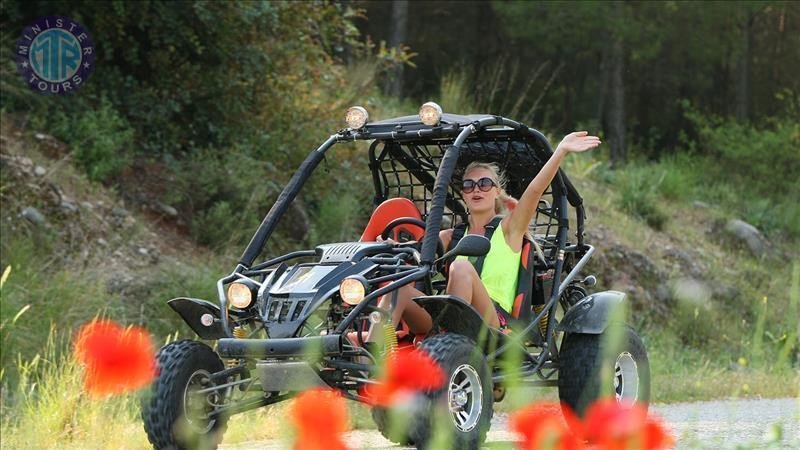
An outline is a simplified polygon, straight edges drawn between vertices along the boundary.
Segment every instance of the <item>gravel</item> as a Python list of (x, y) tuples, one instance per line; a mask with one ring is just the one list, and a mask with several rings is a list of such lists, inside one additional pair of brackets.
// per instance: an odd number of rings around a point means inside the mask
[[(741, 446), (754, 449), (800, 449), (800, 399), (784, 399), (712, 401), (651, 406), (651, 411), (662, 418), (677, 439), (676, 449), (734, 449)], [(384, 439), (377, 430), (355, 430), (346, 434), (345, 440), (350, 448), (390, 449), (404, 449)], [(507, 430), (508, 414), (498, 413), (494, 418), (487, 439), (488, 448), (513, 448), (517, 437)], [(276, 440), (246, 442), (220, 446), (222, 450), (291, 449), (290, 441)]]
[[(750, 446), (754, 448), (764, 448), (773, 443), (769, 448), (800, 449), (800, 416), (799, 409), (800, 399), (783, 399), (718, 401), (673, 404), (653, 407), (654, 411), (661, 416), (671, 429), (678, 440), (677, 448), (734, 448), (738, 445)], [(779, 425), (783, 433), (780, 438), (776, 435), (775, 427)]]

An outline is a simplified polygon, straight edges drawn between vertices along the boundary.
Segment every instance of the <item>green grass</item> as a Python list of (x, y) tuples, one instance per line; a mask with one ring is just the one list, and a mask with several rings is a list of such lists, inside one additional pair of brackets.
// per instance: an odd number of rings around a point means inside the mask
[[(712, 160), (689, 156), (671, 157), (655, 163), (635, 162), (623, 169), (611, 170), (603, 159), (590, 153), (568, 157), (564, 167), (584, 197), (588, 213), (587, 231), (607, 230), (606, 241), (594, 242), (599, 254), (617, 244), (648, 256), (667, 278), (637, 280), (650, 289), (663, 282), (672, 289), (667, 313), (656, 313), (646, 306), (632, 317), (648, 348), (653, 376), (652, 399), (657, 403), (727, 398), (797, 396), (800, 384), (798, 262), (780, 256), (758, 259), (725, 243), (714, 231), (713, 222), (739, 216), (765, 227), (780, 253), (795, 255), (795, 232), (786, 225), (800, 223), (797, 205), (790, 198), (749, 193), (745, 185), (724, 181), (709, 183), (707, 174), (716, 173)], [(167, 299), (185, 295), (215, 300), (214, 282), (233, 267), (240, 248), (225, 247), (222, 257), (194, 249), (165, 255), (159, 263), (130, 272), (133, 282), (122, 292), (109, 293), (108, 284), (116, 269), (108, 251), (90, 244), (91, 237), (58, 233), (65, 220), (48, 229), (35, 228), (14, 217), (24, 204), (45, 208), (41, 198), (28, 196), (4, 178), (0, 191), (3, 199), (3, 219), (0, 223), (1, 268), (13, 267), (0, 291), (1, 397), (3, 444), (13, 448), (149, 448), (139, 419), (136, 395), (91, 400), (81, 392), (81, 369), (67, 352), (72, 334), (79, 325), (99, 315), (146, 326), (161, 342), (171, 336), (192, 337), (190, 329), (164, 304)], [(358, 206), (367, 200), (352, 188), (346, 195), (310, 198), (315, 215), (310, 232), (311, 240), (341, 240), (359, 228)], [(226, 443), (292, 436), (285, 424), (286, 403), (234, 417), (224, 439)], [(73, 169), (65, 159), (47, 166), (53, 179), (79, 200), (85, 196), (113, 201), (115, 196)], [(496, 409), (510, 412), (536, 399), (557, 399), (557, 389), (516, 387)], [(414, 112), (417, 105), (373, 99), (367, 105), (377, 119)], [(150, 226), (144, 220), (108, 239), (113, 248), (121, 248), (150, 232)], [(349, 168), (336, 168), (310, 187), (342, 195), (343, 189), (337, 178)], [(686, 265), (667, 262), (666, 246), (688, 251), (700, 274), (688, 275)], [(355, 428), (374, 428), (367, 409), (351, 402), (351, 422)], [(354, 145), (341, 148), (342, 161), (361, 161), (365, 149)], [(443, 98), (459, 98), (458, 81), (445, 79)], [(45, 159), (32, 146), (13, 149), (41, 163)], [(729, 299), (716, 293), (721, 285), (739, 293)], [(254, 205), (246, 216), (262, 213)], [(101, 228), (87, 221), (85, 227)], [(340, 225), (325, 228), (318, 223)], [(697, 207), (697, 199), (708, 205)]]

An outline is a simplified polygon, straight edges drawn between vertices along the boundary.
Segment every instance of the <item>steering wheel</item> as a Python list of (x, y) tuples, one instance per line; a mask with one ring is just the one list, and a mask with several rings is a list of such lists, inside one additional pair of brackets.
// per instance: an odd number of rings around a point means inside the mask
[(400, 217), (395, 219), (388, 223), (380, 235), (384, 240), (389, 238), (393, 230), (401, 225), (408, 224), (414, 225), (418, 227), (424, 231), (426, 225), (425, 222), (419, 219), (411, 217)]
[[(389, 238), (393, 230), (401, 225), (408, 224), (414, 225), (420, 228), (424, 231), (426, 224), (424, 221), (413, 217), (399, 217), (388, 223), (380, 235), (384, 240)], [(436, 253), (438, 257), (444, 254), (444, 249), (441, 240), (437, 238), (437, 248)]]

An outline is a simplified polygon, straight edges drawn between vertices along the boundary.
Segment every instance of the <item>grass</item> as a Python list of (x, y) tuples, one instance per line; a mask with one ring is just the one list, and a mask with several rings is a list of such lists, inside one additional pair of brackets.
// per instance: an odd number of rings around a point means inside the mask
[[(665, 275), (665, 279), (636, 279), (649, 289), (663, 283), (671, 287), (668, 312), (660, 316), (646, 308), (632, 317), (648, 348), (653, 376), (653, 400), (664, 403), (727, 398), (799, 396), (798, 318), (800, 263), (778, 257), (757, 259), (726, 244), (714, 231), (713, 222), (733, 216), (753, 217), (777, 230), (797, 216), (798, 207), (788, 199), (747, 196), (737, 186), (723, 183), (707, 184), (703, 173), (710, 161), (679, 156), (654, 163), (637, 162), (624, 169), (611, 171), (606, 162), (590, 153), (568, 157), (565, 166), (588, 205), (587, 231), (607, 229), (607, 241), (595, 242), (600, 254), (615, 244), (649, 256)], [(90, 244), (95, 236), (60, 233), (58, 227), (35, 228), (14, 217), (23, 205), (46, 206), (4, 177), (0, 191), (3, 201), (3, 219), (0, 223), (2, 269), (12, 266), (0, 293), (1, 395), (3, 445), (12, 448), (149, 448), (138, 414), (136, 395), (92, 400), (81, 392), (81, 369), (66, 351), (74, 328), (100, 314), (128, 323), (144, 324), (161, 340), (173, 335), (192, 337), (191, 332), (163, 302), (181, 294), (214, 300), (214, 281), (233, 266), (232, 258), (193, 250), (165, 255), (159, 263), (128, 273), (132, 280), (124, 290), (110, 293), (108, 286), (118, 266), (109, 267), (109, 250)], [(234, 417), (225, 436), (226, 443), (292, 436), (285, 425), (286, 403)], [(310, 230), (315, 239), (339, 240), (359, 223), (349, 214), (362, 199), (354, 191), (344, 196), (323, 197), (314, 207), (321, 222), (340, 223), (344, 227)], [(102, 198), (112, 205), (115, 196), (73, 169), (67, 157), (48, 165), (48, 177), (78, 199), (86, 197)], [(537, 399), (557, 399), (556, 389), (515, 388), (497, 408), (506, 413)], [(134, 227), (107, 235), (111, 249), (122, 248), (150, 233), (150, 226), (140, 221)], [(378, 119), (416, 110), (405, 102), (372, 100)], [(352, 425), (357, 428), (374, 428), (367, 408), (350, 402)], [(685, 249), (699, 271), (689, 275), (686, 262), (670, 263), (666, 255), (667, 247)], [(458, 79), (446, 78), (441, 98), (461, 99)], [(353, 145), (342, 149), (346, 160), (358, 161), (365, 149)], [(45, 164), (34, 143), (28, 148), (10, 149)], [(343, 193), (331, 176), (313, 187)], [(794, 240), (775, 240), (779, 251), (793, 256)], [(718, 293), (720, 286), (732, 289), (738, 294), (728, 299)], [(708, 204), (699, 208), (694, 202), (699, 200)]]

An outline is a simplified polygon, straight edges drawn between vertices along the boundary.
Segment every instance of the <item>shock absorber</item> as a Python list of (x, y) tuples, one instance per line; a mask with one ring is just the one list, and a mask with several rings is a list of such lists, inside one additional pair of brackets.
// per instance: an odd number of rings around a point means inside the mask
[[(235, 326), (232, 331), (234, 338), (239, 339), (245, 339), (247, 336), (247, 332), (244, 327), (240, 326)], [(241, 359), (236, 358), (232, 358), (227, 360), (227, 364), (228, 368), (232, 368), (241, 364)]]
[(245, 339), (247, 336), (247, 331), (241, 326), (235, 326), (233, 330), (233, 334), (234, 338), (241, 339)]
[(396, 327), (392, 325), (392, 321), (390, 320), (386, 321), (380, 312), (374, 310), (369, 317), (372, 328), (379, 327), (382, 332), (382, 335), (384, 346), (383, 356), (387, 356), (394, 352), (398, 345), (398, 342), (396, 332)]
[(390, 321), (383, 323), (382, 327), (384, 335), (384, 341), (385, 347), (384, 352), (384, 356), (388, 356), (396, 350), (398, 343), (395, 326), (393, 326), (390, 319)]
[[(541, 335), (544, 339), (547, 339), (547, 324), (549, 316), (549, 312), (544, 314), (544, 316), (540, 319), (539, 324), (539, 328)], [(537, 315), (542, 312), (545, 306), (543, 303), (539, 305), (533, 305), (534, 314)]]

